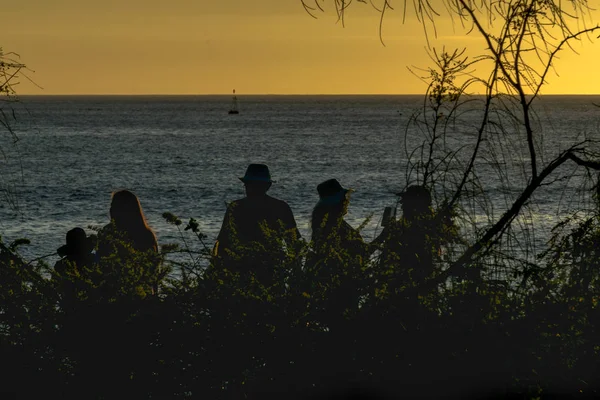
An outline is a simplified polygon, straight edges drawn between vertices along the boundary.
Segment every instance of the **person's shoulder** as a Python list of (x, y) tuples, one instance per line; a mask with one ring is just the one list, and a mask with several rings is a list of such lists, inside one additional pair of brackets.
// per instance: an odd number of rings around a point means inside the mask
[(151, 229), (147, 229), (145, 235), (145, 245), (146, 249), (149, 249), (157, 251), (158, 249), (158, 243), (156, 235)]
[(346, 221), (344, 220), (343, 219), (340, 225), (340, 233), (344, 239), (352, 242), (353, 241), (358, 241), (362, 242), (363, 240), (362, 235), (361, 235), (359, 230), (355, 228)]
[(227, 204), (227, 208), (230, 209), (238, 207), (248, 203), (248, 197), (243, 197), (245, 198), (237, 199), (232, 201)]
[(390, 220), (388, 224), (384, 230), (386, 236), (388, 240), (392, 238), (396, 238), (403, 235), (407, 233), (408, 223), (403, 217), (399, 219), (394, 219)]
[(143, 230), (144, 234), (146, 238), (156, 240), (156, 235), (154, 231), (151, 228), (147, 227), (147, 228)]
[(266, 201), (275, 207), (290, 209), (291, 209), (288, 203), (283, 200), (282, 200), (266, 195)]
[(233, 200), (227, 204), (226, 213), (231, 213), (235, 211), (239, 211), (240, 209), (244, 208), (247, 203), (247, 198), (243, 198), (241, 199)]
[(66, 262), (64, 259), (60, 259), (55, 263), (54, 268), (55, 271), (62, 276), (65, 273), (66, 269)]

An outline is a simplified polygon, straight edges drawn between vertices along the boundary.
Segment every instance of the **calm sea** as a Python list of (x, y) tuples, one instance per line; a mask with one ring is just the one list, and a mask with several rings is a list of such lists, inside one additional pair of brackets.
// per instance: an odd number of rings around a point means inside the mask
[[(239, 96), (240, 115), (228, 115), (231, 99), (227, 96), (25, 96), (14, 106), (16, 119), (13, 124), (19, 140), (15, 145), (8, 134), (2, 131), (2, 181), (5, 197), (0, 204), (0, 233), (6, 242), (24, 236), (33, 242), (21, 251), (29, 260), (52, 253), (63, 243), (67, 230), (76, 226), (84, 227), (107, 224), (111, 190), (129, 188), (138, 195), (145, 213), (161, 244), (179, 241), (177, 229), (163, 222), (161, 214), (167, 210), (183, 218), (196, 218), (211, 244), (219, 230), (227, 202), (244, 196), (240, 177), (249, 163), (267, 163), (276, 182), (270, 192), (272, 196), (286, 200), (293, 210), (302, 234), (309, 238), (309, 221), (311, 210), (317, 200), (316, 185), (326, 179), (337, 178), (343, 185), (354, 189), (348, 219), (356, 227), (373, 214), (363, 233), (367, 239), (373, 238), (384, 207), (395, 203), (395, 193), (405, 186), (408, 150), (423, 140), (425, 133), (417, 128), (405, 129), (411, 115), (423, 105), (423, 96)], [(556, 96), (544, 98), (538, 108), (540, 121), (544, 122), (545, 139), (538, 144), (547, 160), (569, 144), (585, 135), (598, 137), (600, 110), (591, 103), (600, 103), (600, 98), (591, 96)], [(571, 186), (575, 189), (579, 186), (568, 179), (546, 189), (537, 219), (555, 222)], [(449, 147), (473, 143), (477, 117), (454, 125)], [(490, 167), (488, 176), (479, 176), (492, 192), (502, 190)], [(508, 140), (504, 161), (523, 148), (523, 142)], [(500, 213), (506, 201), (499, 195), (495, 210)]]

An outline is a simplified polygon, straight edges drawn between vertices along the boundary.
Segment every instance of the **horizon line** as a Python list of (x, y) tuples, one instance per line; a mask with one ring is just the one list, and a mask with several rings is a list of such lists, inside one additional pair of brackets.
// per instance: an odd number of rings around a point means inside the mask
[[(16, 97), (27, 96), (155, 96), (153, 97), (162, 96), (232, 96), (234, 93), (208, 93), (202, 94), (180, 93), (149, 93), (145, 94), (135, 93), (57, 93), (53, 94), (47, 93), (27, 93), (23, 94), (16, 94)], [(236, 92), (234, 96), (425, 96), (425, 93), (289, 93), (285, 94), (281, 93), (242, 93)], [(538, 96), (600, 96), (600, 93), (549, 93), (547, 94), (538, 94)], [(465, 95), (484, 96), (485, 94), (467, 94)]]

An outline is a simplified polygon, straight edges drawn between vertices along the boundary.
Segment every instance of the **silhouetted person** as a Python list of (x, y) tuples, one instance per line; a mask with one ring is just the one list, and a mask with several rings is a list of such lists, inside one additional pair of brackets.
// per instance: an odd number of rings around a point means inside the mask
[(265, 246), (269, 240), (270, 234), (274, 233), (276, 237), (281, 238), (285, 241), (287, 246), (293, 246), (300, 237), (294, 217), (289, 205), (285, 202), (267, 195), (267, 192), (273, 183), (270, 172), (267, 166), (263, 164), (250, 164), (247, 169), (245, 175), (239, 179), (244, 183), (246, 197), (231, 202), (227, 208), (223, 223), (215, 245), (214, 254), (223, 259), (229, 258), (229, 251), (235, 252), (242, 247), (258, 245)]
[[(162, 276), (161, 263), (156, 236), (147, 222), (138, 197), (129, 190), (120, 190), (112, 193), (110, 208), (110, 223), (104, 226), (98, 233), (98, 263), (96, 268), (90, 275), (89, 280), (91, 284), (88, 290), (85, 309), (80, 310), (78, 321), (80, 325), (79, 333), (87, 345), (79, 347), (81, 376), (80, 389), (89, 393), (93, 392), (106, 398), (131, 397), (128, 392), (136, 384), (132, 379), (131, 363), (121, 363), (117, 360), (138, 360), (142, 366), (148, 354), (150, 339), (155, 327), (148, 313), (154, 298), (148, 294), (157, 294), (158, 284)], [(146, 302), (142, 307), (141, 301)]]
[[(153, 270), (150, 274), (157, 274), (160, 263), (160, 258), (158, 255), (158, 245), (156, 237), (153, 231), (148, 225), (139, 200), (135, 194), (128, 190), (121, 190), (113, 193), (110, 208), (110, 214), (111, 222), (101, 229), (99, 235), (98, 255), (101, 259), (115, 253), (119, 254), (122, 257), (126, 257), (128, 253), (127, 246), (130, 246), (134, 251), (144, 253), (149, 256), (149, 261)], [(152, 283), (152, 291), (156, 294), (158, 278)]]
[[(113, 193), (112, 196), (109, 214), (112, 221), (104, 227), (103, 230), (111, 230), (115, 229), (124, 234), (126, 238), (135, 249), (139, 251), (147, 251), (149, 250), (158, 251), (158, 246), (156, 237), (153, 231), (148, 225), (139, 200), (135, 194), (128, 190), (121, 190)], [(100, 254), (103, 255), (102, 248)]]
[(312, 286), (305, 289), (308, 293), (312, 293), (315, 300), (313, 304), (317, 313), (322, 315), (322, 323), (334, 330), (343, 330), (347, 311), (353, 312), (357, 310), (360, 296), (365, 293), (365, 288), (367, 284), (364, 273), (364, 263), (370, 253), (370, 247), (363, 239), (359, 232), (344, 220), (349, 204), (349, 197), (350, 189), (343, 188), (335, 178), (320, 183), (317, 187), (319, 200), (313, 210), (311, 223), (312, 233), (312, 250), (307, 259), (305, 269), (308, 279)]
[(88, 238), (85, 232), (82, 228), (77, 227), (68, 231), (66, 235), (66, 244), (58, 248), (57, 251), (58, 255), (62, 257), (59, 261), (56, 262), (54, 268), (61, 276), (65, 276), (70, 271), (73, 273), (87, 266), (90, 266), (94, 261), (94, 254), (92, 253), (94, 246), (92, 240)]
[(322, 246), (335, 246), (342, 250), (346, 251), (352, 257), (363, 257), (369, 254), (369, 246), (364, 242), (362, 237), (359, 232), (347, 223), (343, 218), (347, 214), (349, 203), (349, 195), (352, 189), (344, 189), (336, 179), (331, 179), (321, 183), (316, 187), (319, 195), (319, 200), (313, 210), (311, 220), (312, 240), (317, 253)]
[(82, 228), (77, 227), (68, 231), (66, 235), (66, 244), (57, 249), (57, 252), (62, 258), (55, 263), (54, 269), (59, 275), (58, 279), (60, 294), (62, 299), (61, 303), (63, 310), (72, 309), (76, 300), (77, 282), (82, 274), (85, 274), (85, 268), (91, 266), (95, 261), (95, 256), (92, 252), (94, 247), (93, 241), (88, 237)]
[(388, 225), (374, 242), (383, 243), (382, 260), (386, 266), (394, 268), (401, 279), (405, 280), (409, 279), (417, 283), (432, 275), (434, 268), (434, 256), (438, 252), (442, 233), (442, 226), (435, 218), (431, 207), (432, 199), (428, 189), (420, 185), (411, 185), (403, 192), (398, 194), (401, 199), (402, 215), (400, 219), (391, 221)]

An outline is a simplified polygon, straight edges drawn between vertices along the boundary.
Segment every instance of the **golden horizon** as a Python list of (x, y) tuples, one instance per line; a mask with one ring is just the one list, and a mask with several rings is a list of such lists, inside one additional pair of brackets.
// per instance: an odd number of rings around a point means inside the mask
[[(92, 1), (58, 0), (52, 4), (41, 0), (23, 0), (18, 3), (9, 3), (3, 11), (2, 46), (5, 52), (20, 53), (20, 61), (28, 66), (16, 87), (18, 94), (76, 95), (228, 95), (234, 87), (239, 93), (263, 95), (364, 95), (424, 94), (427, 86), (416, 74), (432, 65), (422, 27), (415, 19), (408, 19), (403, 25), (400, 12), (389, 14), (384, 23), (382, 46), (378, 33), (379, 15), (367, 6), (356, 5), (348, 14), (343, 28), (337, 23), (332, 9), (313, 20), (304, 10), (299, 1), (263, 0), (259, 2), (212, 2), (203, 5), (187, 0), (175, 7), (156, 0), (132, 0), (125, 5), (114, 1)], [(600, 61), (600, 48), (585, 40), (574, 43), (574, 51), (561, 52), (542, 94), (594, 95), (600, 93), (600, 81), (593, 79)], [(430, 36), (431, 44), (439, 49), (467, 48), (469, 56), (479, 55), (484, 47), (481, 38), (454, 30), (450, 22), (441, 18), (439, 22), (440, 33), (437, 38)]]

